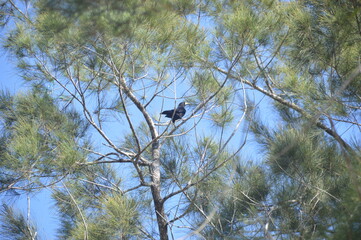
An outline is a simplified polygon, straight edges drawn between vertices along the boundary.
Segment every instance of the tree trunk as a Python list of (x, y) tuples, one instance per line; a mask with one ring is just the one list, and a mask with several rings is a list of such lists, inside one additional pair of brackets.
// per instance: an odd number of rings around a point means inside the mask
[(158, 141), (157, 141), (153, 143), (152, 148), (153, 161), (150, 167), (150, 172), (152, 180), (152, 183), (151, 188), (155, 211), (157, 218), (157, 222), (160, 236), (160, 240), (168, 240), (167, 227), (167, 219), (164, 212), (164, 206), (162, 198), (160, 193), (161, 193), (160, 170), (160, 158), (159, 160), (160, 154), (159, 145)]

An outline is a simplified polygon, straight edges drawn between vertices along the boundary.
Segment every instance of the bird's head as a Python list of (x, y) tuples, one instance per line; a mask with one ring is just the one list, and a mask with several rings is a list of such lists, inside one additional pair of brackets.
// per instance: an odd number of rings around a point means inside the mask
[(186, 107), (184, 106), (191, 104), (187, 102), (182, 102), (177, 106), (182, 107)]

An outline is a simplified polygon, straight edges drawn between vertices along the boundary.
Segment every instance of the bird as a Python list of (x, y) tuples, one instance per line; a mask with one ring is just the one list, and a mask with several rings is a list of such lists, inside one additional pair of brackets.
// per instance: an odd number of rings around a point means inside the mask
[(165, 117), (170, 118), (171, 118), (173, 123), (177, 120), (182, 118), (185, 114), (186, 112), (185, 105), (188, 103), (184, 102), (181, 102), (176, 109), (172, 110), (167, 110), (162, 112), (161, 114), (165, 114)]

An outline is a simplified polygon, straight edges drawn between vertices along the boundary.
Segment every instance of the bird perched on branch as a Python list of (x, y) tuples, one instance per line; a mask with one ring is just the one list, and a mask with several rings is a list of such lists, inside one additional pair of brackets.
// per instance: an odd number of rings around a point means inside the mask
[(185, 105), (189, 104), (185, 102), (181, 102), (176, 109), (172, 110), (167, 110), (162, 112), (161, 114), (165, 114), (165, 117), (170, 118), (171, 118), (173, 123), (177, 120), (182, 118), (185, 114), (186, 112)]

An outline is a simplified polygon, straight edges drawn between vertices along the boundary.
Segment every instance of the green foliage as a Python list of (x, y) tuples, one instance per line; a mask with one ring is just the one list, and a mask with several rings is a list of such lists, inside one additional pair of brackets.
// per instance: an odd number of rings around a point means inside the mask
[(20, 23), (18, 23), (16, 29), (11, 32), (10, 33), (7, 39), (5, 46), (12, 50), (16, 55), (16, 56), (20, 58), (24, 57), (33, 52), (33, 46), (34, 42), (33, 41), (31, 32), (27, 30), (25, 25)]
[(342, 208), (343, 201), (347, 201), (344, 194), (338, 191), (346, 185), (350, 184), (350, 178), (345, 167), (344, 158), (338, 151), (334, 144), (327, 143), (322, 136), (317, 130), (310, 128), (302, 128), (298, 130), (294, 129), (287, 129), (277, 132), (275, 136), (270, 140), (269, 144), (268, 163), (271, 169), (272, 177), (275, 186), (272, 194), (280, 205), (274, 213), (274, 217), (279, 221), (278, 226), (281, 230), (281, 232), (293, 235), (300, 234), (302, 238), (319, 237), (323, 238), (327, 236), (329, 227), (332, 223), (328, 221), (333, 212), (337, 211)]
[[(60, 112), (52, 99), (45, 93), (40, 93), (36, 90), (26, 95), (19, 95), (14, 97), (6, 95), (1, 96), (2, 101), (1, 116), (3, 120), (4, 124), (2, 124), (3, 148), (1, 152), (1, 168), (5, 171), (11, 171), (7, 178), (12, 179), (17, 178), (19, 182), (28, 178), (34, 178), (34, 183), (46, 177), (56, 177), (64, 173), (66, 174), (75, 170), (77, 165), (85, 160), (85, 155), (77, 141), (78, 138), (84, 136), (86, 125), (81, 120), (77, 114), (72, 112), (64, 113)], [(7, 185), (6, 177), (2, 183), (4, 187)]]
[(360, 236), (361, 230), (361, 221), (360, 210), (361, 206), (356, 192), (353, 192), (353, 196), (354, 195), (351, 199), (347, 199), (347, 202), (343, 205), (342, 212), (339, 212), (336, 216), (337, 222), (340, 223), (336, 226), (335, 230), (335, 234), (330, 238), (333, 239), (356, 239)]
[(59, 239), (83, 239), (86, 231), (90, 239), (115, 239), (120, 236), (127, 238), (140, 234), (136, 226), (140, 225), (138, 203), (134, 200), (122, 194), (120, 190), (121, 184), (121, 179), (117, 176), (117, 172), (108, 166), (102, 165), (83, 168), (77, 172), (77, 178), (71, 181), (68, 181), (63, 184), (63, 188), (54, 192), (52, 197), (56, 202), (56, 207), (58, 208), (62, 225), (58, 232)]
[(144, 152), (145, 157), (150, 157), (151, 155), (151, 145), (148, 146), (148, 144), (151, 138), (147, 125), (144, 122), (140, 123), (140, 124), (136, 130), (136, 132), (138, 140), (137, 142), (132, 133), (129, 134), (124, 137), (124, 141), (121, 146), (134, 152), (138, 152), (138, 143), (139, 141), (139, 147), (142, 149), (146, 147), (147, 146), (147, 147)]
[(1, 222), (0, 227), (0, 236), (5, 240), (26, 240), (30, 239), (37, 240), (39, 239), (36, 229), (32, 224), (27, 221), (23, 214), (15, 212), (13, 208), (5, 204), (3, 204), (1, 208), (0, 215)]
[(269, 152), (270, 155), (269, 160), (274, 173), (294, 175), (298, 169), (302, 166), (304, 166), (307, 172), (312, 171), (311, 168), (316, 167), (321, 164), (321, 162), (323, 159), (323, 155), (321, 152), (319, 138), (312, 139), (314, 136), (304, 133), (305, 129), (298, 131), (294, 129), (283, 131), (278, 132), (276, 136), (272, 138), (272, 142), (270, 143)]
[(6, 3), (9, 1), (5, 0), (1, 0), (0, 3), (0, 13), (1, 11), (0, 18), (0, 27), (4, 27), (8, 23), (11, 18), (11, 13), (13, 13), (13, 11), (12, 7), (8, 4)]
[[(139, 233), (136, 227), (139, 224), (138, 219), (138, 215), (136, 203), (134, 201), (130, 200), (123, 196), (118, 194), (114, 196), (109, 196), (102, 200), (102, 209), (100, 213), (90, 219), (87, 219), (87, 227), (88, 235), (89, 239), (115, 239), (119, 238), (123, 239), (127, 239), (136, 237)], [(71, 235), (72, 235), (74, 239), (84, 239), (84, 234), (85, 230), (84, 225), (79, 219), (76, 226), (72, 231)]]
[(175, 179), (179, 184), (186, 184), (190, 177), (193, 170), (190, 167), (189, 162), (191, 159), (188, 153), (192, 145), (183, 137), (178, 138), (172, 138), (167, 139), (164, 143), (164, 147), (161, 153), (161, 162), (164, 167), (162, 177), (165, 181), (166, 179), (172, 180), (168, 183), (170, 186)]
[(218, 109), (212, 112), (210, 115), (215, 126), (222, 127), (229, 126), (231, 125), (233, 120), (234, 120), (233, 110), (223, 105), (222, 106), (218, 111)]
[(229, 86), (221, 87), (222, 82), (218, 82), (220, 81), (215, 77), (213, 73), (206, 71), (197, 71), (193, 74), (192, 79), (192, 85), (199, 101), (204, 101), (212, 95), (217, 94), (215, 98), (215, 100), (219, 105), (223, 105), (230, 100), (230, 99), (232, 95), (232, 87)]
[[(206, 199), (200, 203), (198, 195), (194, 204), (203, 210), (207, 210), (209, 218), (213, 216), (207, 220), (212, 222), (204, 229), (203, 233), (205, 237), (213, 239), (244, 239), (247, 235), (247, 228), (252, 225), (256, 224), (258, 211), (262, 206), (262, 202), (265, 201), (269, 191), (266, 172), (258, 166), (242, 166), (238, 165), (236, 173), (233, 171), (236, 169), (229, 168), (231, 175), (229, 181), (229, 185), (219, 182), (215, 186), (214, 192), (207, 195), (203, 193), (199, 195)], [(213, 188), (214, 184), (215, 183), (211, 183)], [(235, 163), (235, 166), (239, 163)]]
[[(0, 10), (8, 16), (0, 16), (2, 26), (10, 16), (14, 22), (4, 36), (4, 47), (17, 58), (22, 77), (36, 87), (29, 93), (12, 96), (6, 93), (0, 95), (1, 134), (0, 141), (0, 168), (5, 174), (0, 176), (0, 190), (6, 190), (11, 187), (30, 190), (53, 184), (57, 190), (53, 194), (61, 221), (58, 238), (65, 239), (110, 239), (158, 238), (154, 225), (156, 216), (153, 208), (165, 207), (162, 217), (170, 231), (188, 222), (193, 232), (207, 239), (343, 239), (356, 239), (360, 234), (360, 164), (359, 143), (350, 144), (350, 131), (358, 137), (360, 104), (361, 6), (357, 1), (317, 0), (297, 1), (249, 0), (240, 1), (228, 0), (188, 1), (184, 0), (126, 0), (120, 1), (38, 0), (29, 2), (31, 11), (16, 11), (13, 1), (0, 1)], [(194, 113), (195, 124), (186, 123), (164, 126), (149, 119), (160, 107), (161, 98), (190, 99), (194, 105), (204, 106)], [(91, 148), (87, 142), (85, 118), (93, 127), (96, 144), (99, 149)], [(234, 155), (230, 150), (243, 148), (240, 138), (247, 140), (245, 150)], [(258, 164), (246, 164), (244, 155), (249, 155)], [(246, 124), (234, 125), (243, 117), (246, 110)], [(68, 111), (70, 104), (80, 111)]]
[[(309, 72), (309, 69), (318, 69), (319, 74), (328, 74), (330, 79), (335, 78), (342, 82), (346, 81), (350, 77), (349, 73), (355, 69), (359, 64), (358, 57), (360, 53), (360, 49), (357, 43), (360, 38), (358, 20), (360, 17), (360, 5), (351, 2), (327, 1), (307, 1), (304, 6), (299, 6), (290, 12), (288, 24), (290, 24), (291, 35), (288, 41), (290, 41), (288, 50), (292, 50), (287, 55), (302, 69)], [(359, 85), (358, 80), (354, 79), (348, 86), (345, 93)], [(331, 92), (338, 88), (331, 85)]]

